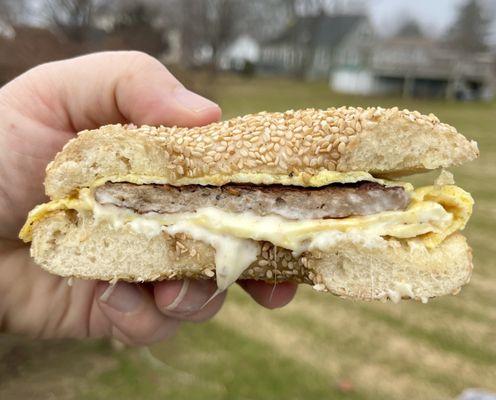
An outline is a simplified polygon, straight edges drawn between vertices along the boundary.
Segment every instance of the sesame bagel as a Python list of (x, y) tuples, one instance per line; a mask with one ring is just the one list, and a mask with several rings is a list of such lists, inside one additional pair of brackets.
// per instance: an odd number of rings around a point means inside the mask
[(108, 125), (96, 130), (84, 131), (68, 143), (48, 167), (45, 185), (47, 195), (53, 199), (63, 198), (79, 188), (91, 186), (98, 179), (114, 177), (136, 176), (175, 185), (190, 184), (207, 184), (220, 185), (232, 182), (251, 182), (254, 178), (269, 183), (312, 185), (311, 178), (326, 171), (337, 171), (341, 172), (360, 171), (378, 175), (401, 175), (460, 164), (478, 157), (477, 143), (468, 140), (453, 127), (440, 122), (437, 117), (398, 109), (340, 107), (323, 110), (309, 109), (279, 113), (260, 112), (196, 128)]
[(37, 263), (49, 272), (63, 276), (114, 281), (119, 279), (138, 282), (168, 279), (215, 279), (220, 292), (239, 279), (254, 279), (274, 283), (285, 281), (310, 284), (317, 290), (362, 300), (411, 298), (425, 302), (432, 297), (456, 292), (469, 280), (472, 269), (471, 249), (461, 234), (472, 212), (473, 200), (470, 194), (455, 185), (451, 174), (445, 170), (433, 185), (415, 188), (410, 183), (397, 181), (395, 177), (460, 164), (478, 157), (477, 145), (434, 116), (397, 109), (340, 107), (323, 110), (309, 109), (279, 113), (260, 112), (196, 128), (108, 125), (95, 130), (84, 131), (68, 143), (47, 168), (45, 188), (52, 201), (33, 208), (19, 236), (31, 245), (31, 253)]

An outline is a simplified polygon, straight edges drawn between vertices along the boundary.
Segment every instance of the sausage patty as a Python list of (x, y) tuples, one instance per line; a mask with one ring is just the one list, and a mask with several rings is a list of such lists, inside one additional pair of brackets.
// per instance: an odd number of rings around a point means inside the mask
[(343, 218), (351, 216), (368, 215), (385, 211), (404, 210), (411, 199), (403, 187), (388, 187), (372, 182), (361, 182), (350, 184), (333, 184), (317, 188), (310, 188), (293, 186), (269, 185), (230, 184), (219, 187), (194, 185), (178, 186), (149, 184), (144, 186), (130, 183), (108, 183), (96, 189), (95, 198), (101, 205), (110, 204), (131, 209), (140, 214), (152, 212), (161, 213), (174, 213), (193, 212), (204, 207), (215, 207), (235, 213), (249, 211), (261, 216), (274, 214), (290, 219), (308, 219)]

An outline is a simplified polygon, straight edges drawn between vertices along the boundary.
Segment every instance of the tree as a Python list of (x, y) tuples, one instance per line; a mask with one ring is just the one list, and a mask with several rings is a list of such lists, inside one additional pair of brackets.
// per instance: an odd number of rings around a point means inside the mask
[(26, 9), (26, 0), (0, 0), (0, 20), (7, 23), (11, 25), (17, 24), (24, 14)]
[(421, 27), (419, 26), (418, 22), (413, 19), (408, 19), (401, 24), (395, 35), (397, 37), (407, 38), (414, 37), (422, 37), (425, 35), (424, 34)]
[(281, 4), (281, 0), (181, 0), (180, 5), (182, 14), (179, 25), (179, 29), (181, 33), (181, 43), (183, 63), (188, 66), (203, 64), (208, 64), (211, 70), (215, 71), (219, 64), (219, 58), (226, 47), (238, 36), (243, 33), (248, 33), (259, 40), (268, 32), (272, 32), (273, 25), (280, 24), (277, 5)]
[(323, 11), (324, 11), (330, 14), (353, 14), (362, 13), (365, 7), (365, 0), (282, 0), (287, 10), (294, 16), (317, 15)]
[(456, 21), (450, 29), (448, 33), (448, 40), (453, 47), (472, 53), (474, 52), (483, 51), (487, 49), (486, 39), (488, 34), (488, 20), (484, 17), (482, 8), (477, 0), (470, 0), (460, 7)]
[(78, 43), (82, 43), (87, 41), (96, 25), (97, 16), (104, 10), (110, 6), (112, 2), (107, 2), (104, 0), (46, 0), (46, 5), (48, 10), (47, 15), (50, 25), (69, 39)]
[(182, 7), (181, 36), (184, 61), (186, 65), (209, 64), (212, 70), (216, 69), (218, 58), (221, 52), (230, 41), (234, 38), (236, 30), (235, 25), (240, 21), (236, 18), (241, 4), (241, 0), (182, 0)]
[(114, 38), (126, 49), (135, 49), (144, 51), (151, 55), (158, 56), (167, 49), (167, 44), (163, 39), (163, 31), (154, 22), (156, 19), (158, 11), (156, 5), (150, 3), (138, 2), (133, 2), (128, 4), (121, 4), (119, 8), (114, 11), (115, 19), (112, 29), (109, 36)]
[(160, 7), (166, 9), (168, 4), (157, 1), (142, 0), (46, 0), (48, 22), (57, 31), (83, 51), (127, 49), (134, 49), (143, 51), (156, 56), (160, 55), (166, 48), (163, 38), (163, 30), (157, 26), (156, 22), (160, 14)]
[(114, 29), (119, 29), (124, 28), (130, 26), (134, 26), (142, 24), (150, 25), (150, 22), (153, 21), (154, 17), (156, 11), (155, 8), (144, 3), (134, 2), (130, 4), (123, 7), (122, 8), (116, 18), (114, 25)]

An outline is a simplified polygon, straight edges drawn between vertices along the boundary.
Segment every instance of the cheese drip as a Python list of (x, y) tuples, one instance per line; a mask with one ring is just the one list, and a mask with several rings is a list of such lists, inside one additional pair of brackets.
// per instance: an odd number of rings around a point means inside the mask
[(219, 291), (223, 291), (236, 281), (239, 277), (257, 258), (261, 251), (260, 245), (251, 240), (237, 238), (230, 235), (212, 233), (208, 230), (187, 222), (179, 222), (171, 226), (164, 228), (164, 231), (171, 235), (179, 233), (185, 233), (195, 240), (199, 240), (212, 246), (215, 250), (216, 280)]

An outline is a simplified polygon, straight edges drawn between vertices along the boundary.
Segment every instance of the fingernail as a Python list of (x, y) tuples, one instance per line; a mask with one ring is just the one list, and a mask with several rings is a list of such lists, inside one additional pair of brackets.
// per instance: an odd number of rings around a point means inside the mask
[(182, 281), (182, 283), (181, 288), (178, 294), (171, 304), (165, 307), (167, 311), (168, 310), (170, 311), (176, 309), (186, 296), (189, 286), (190, 280), (186, 279)]
[(196, 112), (200, 112), (204, 110), (209, 108), (218, 107), (217, 104), (183, 87), (177, 87), (174, 91), (174, 95), (176, 100), (183, 106)]
[(166, 307), (166, 311), (172, 311), (175, 313), (186, 314), (190, 314), (201, 310), (206, 301), (211, 297), (215, 290), (215, 285), (208, 281), (191, 281), (185, 280), (177, 296), (173, 302)]
[(142, 305), (144, 300), (143, 298), (143, 294), (137, 286), (126, 282), (118, 282), (113, 289), (110, 287), (106, 290), (111, 290), (111, 294), (106, 296), (106, 291), (100, 296), (100, 301), (106, 304), (110, 307), (122, 313), (131, 313), (139, 309)]

